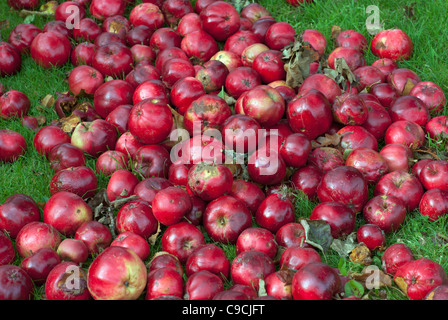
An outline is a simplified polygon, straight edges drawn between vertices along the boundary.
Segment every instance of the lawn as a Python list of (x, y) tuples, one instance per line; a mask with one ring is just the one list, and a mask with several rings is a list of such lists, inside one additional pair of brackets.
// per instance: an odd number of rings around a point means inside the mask
[[(399, 62), (399, 66), (414, 70), (424, 80), (436, 82), (448, 95), (448, 73), (446, 69), (448, 58), (448, 38), (447, 21), (448, 2), (443, 0), (409, 2), (404, 0), (390, 1), (358, 0), (317, 0), (303, 7), (291, 7), (281, 0), (259, 0), (258, 2), (267, 8), (278, 21), (285, 21), (291, 24), (297, 32), (307, 29), (318, 29), (328, 38), (327, 55), (335, 47), (330, 38), (333, 24), (345, 29), (354, 29), (364, 34), (369, 41), (373, 38), (366, 30), (366, 20), (371, 14), (365, 11), (368, 6), (375, 5), (379, 8), (380, 19), (383, 29), (400, 28), (410, 35), (414, 45), (414, 53), (410, 60)], [(0, 204), (11, 195), (19, 193), (27, 194), (40, 203), (44, 203), (50, 198), (49, 183), (53, 173), (49, 166), (48, 161), (37, 153), (32, 144), (35, 133), (21, 125), (20, 120), (0, 120), (0, 127), (14, 130), (24, 135), (28, 148), (24, 156), (12, 164), (0, 164)], [(24, 92), (29, 98), (32, 104), (30, 115), (44, 115), (47, 119), (47, 124), (58, 117), (53, 109), (40, 107), (40, 101), (48, 94), (56, 96), (56, 93), (68, 91), (68, 85), (64, 80), (72, 67), (69, 63), (63, 67), (46, 70), (36, 65), (30, 57), (24, 57), (21, 71), (16, 75), (0, 79), (7, 89), (14, 89)], [(447, 245), (448, 241), (447, 217), (431, 223), (416, 210), (408, 214), (404, 223), (398, 231), (387, 236), (387, 245), (402, 242), (408, 245), (417, 257), (426, 257), (440, 263), (448, 273)], [(11, 11), (5, 1), (0, 1), (0, 20), (9, 20), (9, 26), (0, 32), (5, 41), (13, 27), (24, 22), (24, 18), (19, 16), (17, 12)], [(394, 286), (372, 291), (370, 297), (374, 299), (403, 300), (408, 298)], [(297, 218), (309, 216), (315, 204), (299, 195), (296, 202), (296, 212)], [(331, 248), (321, 259), (335, 267), (340, 266), (340, 256)], [(363, 266), (345, 259), (345, 267), (352, 271), (360, 272)], [(33, 23), (41, 28), (50, 18), (36, 16)], [(381, 252), (375, 252), (373, 256), (373, 264), (381, 267)], [(231, 260), (235, 256), (234, 247), (222, 245)], [(365, 55), (368, 65), (378, 58), (369, 52)], [(99, 181), (99, 189), (107, 186), (107, 178), (101, 177)], [(95, 159), (88, 159), (88, 166), (95, 169)], [(156, 243), (151, 249), (152, 253), (156, 252), (160, 244)], [(36, 299), (40, 298), (43, 289), (39, 287)], [(358, 225), (364, 223), (362, 216), (358, 216)], [(16, 264), (21, 262), (17, 257)]]

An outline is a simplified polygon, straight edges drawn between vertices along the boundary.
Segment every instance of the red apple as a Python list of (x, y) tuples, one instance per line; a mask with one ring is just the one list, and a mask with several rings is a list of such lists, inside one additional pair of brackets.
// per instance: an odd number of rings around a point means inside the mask
[(296, 32), (292, 25), (287, 22), (281, 21), (282, 22), (277, 22), (271, 25), (267, 30), (265, 36), (265, 42), (268, 47), (273, 50), (282, 50), (286, 46), (294, 42), (295, 38)]
[(80, 264), (86, 262), (89, 256), (88, 248), (83, 241), (77, 239), (67, 238), (60, 243), (57, 249), (57, 252), (60, 257), (62, 261), (71, 261), (77, 264)]
[(313, 165), (308, 165), (298, 169), (292, 174), (291, 178), (292, 186), (294, 189), (302, 191), (308, 198), (313, 201), (316, 200), (317, 194), (316, 195), (317, 188), (321, 180), (323, 173), (319, 168)]
[(51, 248), (41, 248), (35, 252), (31, 255), (22, 260), (20, 265), (22, 269), (26, 271), (36, 285), (40, 285), (44, 284), (50, 272), (55, 266), (61, 262), (61, 258), (55, 250)]
[(184, 190), (178, 187), (172, 186), (161, 190), (155, 194), (152, 203), (152, 208), (154, 216), (160, 223), (166, 226), (174, 224), (180, 222), (187, 213), (191, 211), (192, 207), (192, 202), (189, 194)]
[(220, 292), (224, 291), (224, 285), (222, 279), (217, 275), (207, 270), (202, 270), (192, 274), (185, 283), (185, 291), (184, 300), (212, 300), (214, 296)]
[(47, 300), (91, 300), (91, 295), (87, 287), (87, 278), (86, 273), (82, 267), (74, 262), (66, 261), (67, 262), (62, 262), (57, 265), (50, 271), (45, 284), (45, 296)]
[(15, 239), (15, 246), (18, 253), (20, 257), (25, 258), (31, 255), (41, 248), (51, 248), (56, 249), (61, 241), (61, 236), (57, 230), (49, 224), (39, 221), (34, 221), (36, 222), (31, 222), (23, 226), (20, 230)]
[(444, 106), (446, 103), (446, 98), (444, 93), (440, 86), (430, 81), (421, 81), (414, 86), (409, 93), (409, 95), (419, 98), (426, 106), (428, 110), (432, 113), (436, 113), (437, 114), (443, 111)]
[(6, 235), (4, 231), (0, 231), (0, 266), (5, 265), (12, 264), (15, 259), (15, 251), (14, 246), (10, 238)]
[(9, 43), (4, 41), (0, 41), (0, 55), (1, 59), (0, 66), (0, 76), (3, 77), (8, 75), (12, 75), (16, 74), (20, 71), (22, 64), (22, 59), (20, 53), (16, 47)]
[(378, 195), (370, 199), (366, 204), (363, 210), (363, 216), (367, 223), (377, 225), (387, 234), (398, 230), (401, 226), (405, 219), (407, 211), (406, 204), (398, 197), (391, 195)]
[(189, 255), (197, 248), (205, 243), (205, 239), (203, 234), (199, 228), (185, 221), (182, 221), (178, 223), (168, 226), (162, 236), (161, 241), (162, 250), (167, 252), (173, 255), (178, 258), (181, 263), (185, 263), (187, 260)]
[(83, 241), (87, 247), (90, 254), (96, 254), (100, 252), (109, 247), (112, 240), (112, 235), (110, 230), (104, 225), (97, 221), (93, 220), (94, 221), (85, 222), (77, 229), (74, 238), (75, 239)]
[(426, 191), (422, 196), (419, 205), (419, 211), (423, 216), (427, 216), (430, 221), (435, 221), (444, 216), (448, 213), (448, 192), (445, 190), (436, 188)]
[(241, 233), (243, 231), (252, 225), (252, 215), (248, 208), (239, 200), (231, 196), (224, 195), (210, 202), (207, 206), (203, 216), (203, 225), (207, 233), (214, 241), (222, 243), (236, 243), (238, 237)]
[(386, 30), (383, 30), (376, 34), (373, 39), (371, 43), (370, 49), (374, 55), (380, 58), (387, 58), (395, 60), (409, 60), (413, 52), (413, 44), (411, 39), (403, 30), (397, 29), (390, 29)]
[(422, 185), (418, 178), (412, 175), (405, 171), (401, 170), (397, 170), (386, 174), (379, 180), (374, 189), (374, 195), (393, 195), (399, 198), (405, 202), (408, 212), (412, 211), (418, 207), (420, 200), (424, 192), (423, 186)]
[(409, 147), (403, 144), (399, 143), (391, 143), (386, 145), (378, 152), (385, 160), (387, 164), (388, 169), (390, 172), (400, 170), (409, 171), (414, 158), (412, 151)]
[(43, 221), (52, 226), (59, 232), (67, 236), (73, 236), (81, 224), (93, 220), (93, 213), (91, 207), (79, 196), (73, 193), (65, 191), (60, 191), (51, 196), (49, 200), (46, 202), (43, 213)]
[(32, 41), (36, 35), (42, 32), (40, 28), (35, 25), (31, 23), (22, 23), (16, 25), (9, 34), (8, 38), (8, 42), (14, 46), (20, 53), (29, 53), (30, 48)]
[(40, 211), (38, 205), (30, 196), (23, 194), (14, 194), (8, 197), (7, 197), (4, 203), (0, 205), (0, 229), (7, 232), (12, 239), (16, 238), (20, 230), (27, 224), (33, 222), (39, 222), (41, 218)]
[(49, 152), (47, 157), (50, 164), (51, 169), (56, 173), (61, 170), (73, 167), (86, 166), (86, 158), (83, 151), (79, 148), (75, 146), (70, 143), (62, 143), (52, 148)]
[(335, 46), (338, 47), (347, 47), (352, 48), (358, 50), (363, 53), (365, 53), (368, 47), (368, 45), (367, 40), (363, 34), (355, 30), (344, 30), (339, 33), (335, 39)]
[(210, 272), (219, 276), (223, 280), (227, 279), (229, 274), (230, 268), (230, 262), (228, 259), (224, 250), (215, 244), (209, 243), (210, 244), (205, 244), (198, 247), (188, 256), (185, 266), (186, 274), (188, 278), (195, 273), (204, 270), (210, 271)]
[(389, 172), (388, 162), (381, 153), (376, 151), (369, 148), (361, 148), (363, 147), (355, 149), (350, 153), (346, 159), (345, 165), (352, 166), (356, 168), (362, 172), (368, 184), (372, 185), (376, 183), (383, 175)]
[(89, 268), (87, 274), (87, 284), (89, 291), (94, 299), (99, 300), (136, 300), (140, 297), (146, 286), (147, 280), (147, 271), (145, 265), (136, 253), (129, 249), (117, 246), (113, 246), (106, 249), (95, 258)]
[(340, 202), (347, 205), (355, 211), (353, 212), (360, 212), (368, 200), (368, 192), (367, 183), (362, 173), (356, 168), (348, 166), (339, 166), (323, 174), (322, 179), (317, 189), (317, 196), (321, 202), (328, 201), (333, 201)]
[(16, 118), (20, 118), (27, 115), (30, 109), (30, 101), (27, 95), (21, 91), (13, 90), (9, 90), (3, 94), (0, 98), (0, 116), (4, 119), (8, 119), (13, 117)]
[(2, 280), (0, 284), (0, 300), (32, 300), (34, 296), (35, 290), (33, 281), (26, 271), (20, 267), (15, 265), (9, 264), (11, 265), (4, 265), (0, 266), (0, 277)]
[(96, 173), (101, 175), (108, 176), (112, 175), (115, 171), (123, 169), (127, 169), (129, 164), (129, 160), (128, 156), (120, 151), (112, 150), (107, 150), (99, 156), (96, 162), (95, 169), (96, 167)]
[(65, 64), (69, 61), (71, 52), (71, 45), (69, 39), (65, 36), (57, 32), (47, 31), (38, 34), (33, 40), (30, 47), (30, 53), (33, 60), (44, 68), (50, 68), (56, 66), (61, 66)]
[(375, 224), (371, 224), (367, 223), (360, 226), (356, 232), (357, 238), (358, 243), (364, 243), (369, 250), (372, 251), (378, 250), (383, 251), (386, 245), (386, 237), (385, 233), (381, 227)]
[(260, 280), (265, 280), (267, 276), (275, 272), (275, 266), (273, 261), (266, 253), (258, 251), (252, 250), (250, 251), (244, 251), (237, 255), (231, 264), (230, 272), (233, 283), (236, 284), (247, 285), (252, 287), (256, 290), (258, 290)]
[(333, 268), (322, 262), (312, 262), (300, 268), (294, 275), (292, 282), (292, 295), (294, 300), (331, 300), (341, 287), (341, 281), (339, 276)]
[(132, 232), (126, 231), (128, 232), (123, 232), (117, 235), (117, 237), (112, 241), (110, 245), (111, 247), (116, 246), (124, 247), (129, 249), (135, 252), (139, 256), (142, 261), (145, 261), (148, 257), (150, 253), (150, 246), (148, 242), (144, 238), (137, 234)]
[(414, 260), (414, 255), (410, 248), (406, 244), (402, 243), (394, 243), (386, 248), (382, 256), (382, 267), (385, 272), (394, 276), (396, 272), (401, 266), (410, 261)]
[(446, 273), (440, 264), (427, 258), (421, 258), (419, 259), (410, 261), (399, 267), (394, 276), (394, 281), (409, 298), (411, 300), (423, 300), (428, 293), (437, 286), (448, 283), (448, 279)]
[(275, 235), (267, 229), (260, 227), (249, 227), (241, 232), (237, 239), (235, 244), (236, 254), (246, 251), (254, 250), (263, 252), (267, 254), (270, 258), (274, 260), (276, 256), (278, 250), (278, 246), (275, 240)]
[(160, 297), (166, 296), (170, 296), (179, 298), (183, 298), (184, 289), (183, 286), (184, 282), (181, 275), (175, 270), (171, 268), (167, 267), (162, 267), (149, 272), (146, 287), (145, 300), (151, 300), (156, 299)]
[(291, 246), (286, 248), (282, 253), (280, 259), (280, 266), (281, 270), (286, 270), (297, 271), (306, 265), (310, 263), (317, 262), (322, 262), (320, 254), (316, 250), (312, 248), (306, 248), (298, 246)]
[(425, 189), (428, 190), (436, 188), (448, 191), (448, 184), (447, 175), (448, 165), (448, 161), (444, 160), (435, 160), (430, 162), (423, 167), (418, 177), (422, 184)]
[(0, 129), (0, 162), (13, 162), (23, 155), (24, 155), (27, 149), (27, 144), (25, 139), (23, 135), (15, 131), (7, 129)]
[(92, 0), (90, 4), (90, 12), (92, 16), (101, 21), (102, 21), (109, 17), (117, 15), (123, 15), (125, 11), (126, 4), (124, 0), (114, 0), (110, 1), (100, 0)]
[(98, 186), (98, 181), (97, 177), (95, 173), (90, 167), (84, 166), (80, 166), (78, 167), (72, 167), (58, 171), (51, 179), (49, 188), (51, 195), (55, 194), (62, 191), (67, 191), (76, 195), (84, 199), (92, 198), (96, 194)]
[(158, 222), (154, 215), (152, 208), (149, 203), (141, 199), (137, 199), (129, 202), (122, 206), (119, 210), (117, 214), (116, 221), (116, 228), (119, 233), (127, 232), (131, 232), (135, 233), (139, 235), (145, 239), (147, 239), (151, 236), (157, 232)]
[(202, 27), (204, 31), (212, 35), (216, 41), (223, 41), (227, 40), (230, 36), (239, 30), (240, 26), (240, 16), (238, 12), (235, 7), (231, 4), (224, 1), (215, 1), (210, 4), (202, 9), (199, 15), (202, 23)]
[(327, 202), (322, 202), (315, 206), (309, 218), (311, 220), (322, 220), (326, 222), (330, 225), (331, 230), (331, 234), (334, 239), (344, 239), (351, 233), (355, 230), (356, 219), (354, 211), (347, 205), (342, 203), (331, 201), (325, 201)]
[(275, 233), (284, 225), (295, 221), (295, 214), (294, 207), (291, 201), (286, 197), (279, 194), (271, 194), (265, 198), (258, 208), (255, 214), (255, 220), (257, 224), (273, 233)]

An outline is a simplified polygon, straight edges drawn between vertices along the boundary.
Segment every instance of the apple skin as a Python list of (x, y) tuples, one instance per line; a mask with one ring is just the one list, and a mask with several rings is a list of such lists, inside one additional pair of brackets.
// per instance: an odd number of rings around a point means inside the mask
[(93, 213), (91, 207), (78, 195), (74, 193), (66, 191), (60, 191), (51, 196), (49, 200), (46, 202), (43, 213), (43, 221), (52, 226), (60, 233), (68, 237), (73, 236), (80, 225), (85, 222), (93, 220)]
[(357, 237), (357, 241), (360, 243), (364, 243), (370, 251), (376, 251), (374, 250), (383, 251), (386, 245), (386, 237), (385, 233), (378, 225), (374, 224), (367, 223), (362, 225), (358, 228), (356, 233)]
[(119, 233), (128, 232), (133, 232), (141, 236), (145, 239), (147, 239), (155, 233), (156, 233), (158, 226), (158, 222), (156, 218), (153, 213), (151, 205), (147, 202), (141, 199), (137, 199), (127, 203), (120, 208), (117, 214), (116, 219), (116, 228)]
[(36, 285), (40, 285), (44, 284), (50, 272), (55, 266), (61, 262), (61, 258), (56, 251), (50, 248), (41, 248), (35, 252), (30, 256), (22, 260), (20, 265), (28, 274)]
[(325, 221), (330, 225), (332, 237), (335, 239), (344, 238), (355, 230), (356, 219), (354, 211), (347, 205), (339, 202), (328, 201), (326, 202), (322, 202), (315, 206), (309, 218), (311, 220), (321, 220)]
[(21, 229), (17, 235), (15, 245), (17, 251), (20, 257), (25, 258), (31, 255), (41, 248), (51, 248), (56, 249), (61, 241), (61, 236), (57, 230), (50, 225), (40, 221), (32, 222), (27, 224)]
[(75, 239), (83, 241), (87, 247), (90, 254), (96, 254), (100, 252), (108, 247), (112, 241), (112, 236), (110, 230), (104, 225), (97, 221), (93, 220), (94, 221), (85, 222), (77, 229), (74, 238)]
[(146, 286), (147, 278), (147, 273), (146, 266), (136, 253), (129, 249), (117, 246), (113, 246), (106, 249), (94, 259), (87, 272), (87, 285), (90, 293), (95, 300), (135, 300), (139, 298)]
[(184, 300), (212, 300), (214, 296), (220, 292), (224, 291), (224, 286), (223, 282), (221, 278), (215, 274), (207, 270), (202, 270), (192, 274), (185, 283), (185, 289)]
[(0, 230), (6, 231), (11, 239), (15, 239), (22, 228), (27, 224), (33, 222), (38, 222), (41, 220), (40, 209), (34, 199), (27, 195), (23, 194), (15, 194), (8, 197), (2, 205), (0, 205)]
[(317, 262), (321, 262), (322, 260), (319, 254), (315, 249), (311, 248), (306, 248), (298, 246), (291, 246), (286, 248), (283, 252), (280, 257), (280, 266), (282, 270), (290, 270), (296, 272), (304, 266), (310, 263)]
[(208, 235), (215, 241), (221, 243), (228, 243), (235, 244), (241, 232), (248, 228), (252, 225), (252, 215), (248, 208), (239, 200), (231, 196), (225, 195), (210, 202), (207, 206), (203, 216), (203, 225)]
[(258, 208), (263, 201), (266, 197), (266, 196), (262, 189), (256, 184), (252, 182), (243, 180), (233, 180), (232, 188), (229, 195), (243, 202), (249, 209), (254, 216)]
[(271, 194), (266, 197), (260, 205), (255, 214), (255, 220), (257, 224), (273, 233), (275, 233), (284, 225), (295, 221), (295, 212), (294, 207), (290, 199), (286, 197), (279, 194)]
[(135, 233), (127, 231), (128, 232), (123, 232), (117, 235), (117, 237), (111, 242), (110, 246), (118, 246), (127, 248), (135, 252), (139, 256), (142, 261), (145, 261), (148, 257), (151, 251), (149, 243), (145, 239), (139, 235)]
[(227, 257), (223, 249), (212, 243), (208, 243), (200, 246), (193, 251), (189, 256), (186, 262), (185, 267), (185, 274), (189, 277), (193, 274), (202, 270), (207, 270), (221, 277), (223, 281), (228, 278), (230, 270), (230, 262)]
[(436, 221), (440, 218), (448, 213), (448, 191), (441, 189), (435, 188), (426, 191), (421, 198), (419, 205), (419, 212), (423, 215), (428, 217), (429, 221)]
[(444, 285), (448, 284), (448, 279), (446, 273), (440, 264), (427, 258), (418, 258), (420, 259), (410, 261), (398, 268), (393, 278), (394, 281), (409, 298), (411, 300), (423, 300), (424, 298), (431, 290), (440, 285)]
[(183, 298), (184, 290), (183, 286), (184, 282), (182, 276), (175, 270), (169, 267), (162, 267), (149, 272), (147, 282), (146, 289), (145, 300), (152, 300), (164, 296), (170, 296), (179, 298)]
[(12, 264), (15, 258), (15, 251), (14, 246), (10, 238), (6, 235), (4, 231), (0, 231), (0, 266), (5, 265)]
[(401, 170), (397, 170), (386, 174), (379, 180), (374, 189), (374, 196), (381, 195), (393, 195), (399, 198), (404, 201), (408, 212), (410, 212), (417, 208), (418, 208), (419, 204), (424, 192), (424, 189), (421, 183), (417, 177), (405, 171)]
[(70, 143), (63, 143), (54, 147), (49, 151), (48, 156), (48, 160), (50, 164), (51, 169), (56, 173), (61, 170), (73, 167), (86, 166), (86, 158), (84, 152), (80, 149)]
[(114, 150), (118, 136), (117, 129), (111, 124), (105, 120), (101, 119), (97, 119), (91, 122), (82, 122), (77, 125), (74, 130), (71, 137), (71, 143), (79, 148), (89, 155), (96, 158), (102, 153), (108, 150)]
[(155, 194), (154, 198), (152, 202), (152, 208), (154, 216), (160, 223), (166, 226), (174, 224), (180, 222), (185, 215), (192, 209), (192, 202), (189, 194), (184, 190), (177, 187), (173, 186), (161, 190)]
[(366, 204), (363, 210), (363, 216), (367, 223), (377, 225), (387, 234), (395, 231), (400, 228), (406, 217), (407, 212), (406, 205), (402, 199), (392, 195), (379, 195), (371, 198)]
[(375, 35), (371, 43), (370, 49), (374, 55), (380, 58), (387, 58), (392, 59), (397, 61), (404, 60), (409, 60), (413, 52), (413, 44), (411, 38), (403, 31), (399, 29), (390, 29), (388, 30), (384, 30)]
[(321, 262), (312, 262), (299, 269), (294, 275), (292, 282), (292, 294), (294, 300), (330, 300), (341, 289), (341, 278), (333, 268)]
[(80, 264), (86, 262), (89, 256), (88, 248), (83, 241), (75, 239), (70, 238), (66, 238), (60, 243), (57, 249), (57, 253), (58, 253), (62, 261), (71, 261), (75, 263)]
[(98, 185), (97, 177), (94, 171), (90, 167), (84, 166), (80, 166), (78, 167), (72, 167), (61, 170), (54, 174), (50, 181), (49, 189), (52, 196), (59, 192), (63, 191), (67, 191), (75, 194), (79, 196), (84, 199), (87, 199), (92, 197), (96, 194)]
[(60, 128), (54, 125), (48, 125), (50, 126), (45, 126), (40, 129), (39, 130), (34, 137), (33, 144), (39, 154), (47, 156), (50, 150), (54, 147), (60, 144), (65, 143), (71, 143), (71, 137), (65, 132)]
[(259, 290), (259, 281), (260, 279), (264, 280), (266, 277), (275, 272), (275, 265), (272, 259), (265, 253), (260, 251), (251, 250), (249, 251), (244, 251), (237, 255), (231, 264), (230, 272), (233, 283), (237, 284), (252, 286), (255, 290)]
[(366, 180), (360, 171), (354, 167), (344, 166), (339, 166), (325, 173), (324, 174), (320, 183), (317, 189), (317, 196), (321, 202), (332, 201), (340, 202), (349, 206), (356, 212), (360, 212), (365, 204), (368, 200), (368, 189)]
[(18, 266), (14, 265), (4, 265), (0, 267), (0, 278), (2, 279), (0, 287), (0, 300), (32, 300), (34, 297), (34, 285), (31, 277), (27, 274), (25, 270)]
[(418, 177), (420, 180), (423, 186), (426, 190), (435, 189), (435, 188), (444, 190), (448, 192), (448, 161), (444, 160), (434, 160), (425, 165), (420, 172)]
[(402, 243), (395, 243), (386, 248), (382, 256), (382, 267), (385, 272), (394, 276), (396, 272), (401, 266), (410, 261), (414, 260), (414, 255), (410, 248), (406, 244)]
[(168, 226), (162, 236), (161, 242), (162, 250), (172, 254), (177, 257), (182, 264), (186, 262), (188, 257), (196, 248), (205, 243), (205, 239), (203, 234), (199, 228), (187, 222), (182, 221), (178, 223)]
[(235, 244), (236, 254), (238, 254), (244, 251), (254, 250), (263, 252), (267, 254), (273, 261), (276, 256), (278, 250), (278, 246), (275, 240), (275, 236), (273, 233), (266, 229), (258, 227), (249, 227), (241, 232), (241, 234), (239, 235)]

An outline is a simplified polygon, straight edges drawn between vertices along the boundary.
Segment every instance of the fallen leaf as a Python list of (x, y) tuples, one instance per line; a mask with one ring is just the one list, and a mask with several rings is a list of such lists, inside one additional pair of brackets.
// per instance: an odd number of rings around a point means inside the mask
[(317, 220), (301, 219), (300, 222), (304, 228), (306, 237), (305, 242), (319, 249), (324, 253), (329, 249), (333, 240), (331, 233), (331, 227), (326, 221), (322, 220)]
[(368, 248), (364, 243), (359, 243), (352, 251), (349, 256), (351, 261), (355, 263), (365, 265), (369, 265), (372, 263), (371, 252)]
[(331, 31), (331, 33), (330, 38), (332, 39), (336, 39), (341, 32), (342, 32), (342, 28), (341, 27), (337, 25), (333, 25)]
[(376, 290), (382, 287), (391, 287), (393, 283), (392, 277), (384, 272), (380, 268), (376, 267), (366, 267), (359, 273), (354, 272), (349, 274), (349, 277), (361, 283), (364, 287), (371, 290), (374, 286)]
[(331, 245), (331, 248), (337, 252), (341, 257), (347, 257), (356, 247), (358, 245), (356, 241), (356, 234), (355, 232), (348, 235), (345, 240), (338, 239), (334, 239)]
[(313, 149), (320, 147), (332, 146), (336, 147), (339, 146), (341, 141), (342, 135), (336, 133), (331, 135), (330, 134), (326, 134), (322, 136), (320, 136), (311, 142), (312, 144)]
[(403, 95), (401, 96), (405, 96), (409, 95), (410, 92), (415, 85), (415, 83), (410, 79), (409, 78), (406, 82), (406, 83), (401, 94)]
[(49, 108), (54, 106), (55, 100), (54, 96), (50, 94), (47, 94), (41, 101), (41, 105), (46, 108)]

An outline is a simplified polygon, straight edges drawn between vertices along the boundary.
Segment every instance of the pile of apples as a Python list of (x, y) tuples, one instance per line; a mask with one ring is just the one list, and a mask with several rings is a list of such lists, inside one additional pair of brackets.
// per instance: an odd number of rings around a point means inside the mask
[[(32, 299), (37, 286), (44, 286), (45, 299), (147, 299), (198, 300), (361, 299), (344, 296), (344, 284), (351, 279), (322, 261), (319, 249), (308, 242), (305, 228), (296, 215), (295, 192), (317, 203), (308, 221), (322, 221), (330, 226), (332, 239), (344, 239), (352, 233), (373, 252), (382, 250), (383, 269), (411, 300), (447, 298), (448, 278), (441, 265), (427, 258), (416, 258), (407, 245), (398, 242), (385, 249), (386, 235), (399, 229), (408, 214), (416, 209), (434, 223), (448, 212), (448, 161), (437, 159), (416, 160), (413, 153), (425, 148), (428, 139), (438, 139), (447, 133), (447, 118), (441, 114), (447, 101), (439, 85), (422, 79), (413, 71), (399, 66), (400, 61), (412, 57), (412, 39), (400, 29), (380, 31), (369, 45), (364, 35), (356, 30), (342, 30), (334, 40), (335, 49), (326, 55), (328, 39), (318, 30), (308, 29), (299, 33), (287, 22), (277, 21), (266, 8), (254, 2), (239, 11), (228, 1), (196, 0), (194, 7), (189, 0), (145, 0), (138, 5), (132, 0), (74, 0), (53, 4), (54, 18), (41, 29), (31, 23), (16, 25), (7, 41), (0, 42), (0, 76), (19, 75), (22, 57), (28, 55), (45, 70), (73, 64), (68, 80), (68, 92), (58, 94), (54, 106), (58, 119), (44, 125), (28, 114), (33, 104), (24, 93), (1, 86), (0, 116), (7, 121), (20, 118), (24, 126), (36, 131), (32, 145), (54, 171), (49, 184), (50, 199), (40, 208), (34, 199), (24, 194), (12, 194), (0, 207), (0, 299)], [(317, 55), (300, 85), (290, 87), (284, 50), (300, 39)], [(0, 161), (6, 163), (26, 155), (26, 140), (16, 131), (0, 129)], [(356, 81), (338, 82), (319, 66), (334, 70), (343, 59)], [(39, 0), (7, 0), (14, 10), (36, 10)], [(234, 246), (236, 258), (230, 260), (220, 244)], [(364, 55), (369, 49), (379, 59), (367, 66)], [(98, 176), (108, 177), (107, 189), (99, 191)], [(245, 164), (228, 162), (229, 157), (243, 156)], [(151, 252), (156, 241), (160, 243), (160, 252)], [(354, 229), (360, 215), (366, 223)], [(87, 166), (88, 159), (95, 159), (95, 169)], [(208, 132), (220, 133), (222, 140)], [(374, 189), (373, 197), (369, 197), (369, 187)]]

